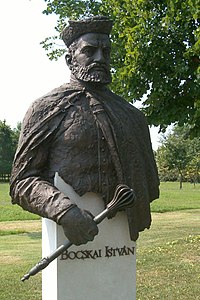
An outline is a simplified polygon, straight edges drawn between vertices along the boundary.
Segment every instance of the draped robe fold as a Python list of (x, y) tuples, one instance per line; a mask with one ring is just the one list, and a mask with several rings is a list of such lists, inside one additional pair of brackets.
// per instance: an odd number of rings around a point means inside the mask
[[(111, 163), (111, 167), (107, 171), (106, 177), (113, 183), (106, 187), (96, 177), (91, 174), (87, 174), (88, 180), (88, 185), (82, 173), (79, 174), (79, 169), (72, 169), (69, 161), (67, 166), (69, 173), (62, 174), (62, 168), (54, 168), (66, 182), (71, 184), (80, 195), (90, 191), (101, 194), (106, 205), (111, 199), (114, 194), (114, 190), (117, 184), (121, 183), (126, 184), (134, 190), (137, 198), (135, 207), (126, 209), (129, 226), (131, 240), (137, 240), (140, 231), (150, 227), (151, 221), (150, 202), (159, 197), (159, 183), (157, 171), (151, 144), (148, 126), (143, 113), (120, 97), (113, 93), (107, 88), (93, 90), (78, 84), (65, 84), (60, 87), (52, 91), (48, 94), (36, 100), (31, 106), (26, 115), (23, 123), (18, 147), (13, 164), (13, 168), (11, 178), (11, 187), (10, 192), (13, 204), (19, 204), (25, 209), (56, 221), (59, 225), (59, 220), (62, 216), (70, 207), (70, 201), (54, 187), (52, 177), (48, 172), (48, 170), (42, 162), (47, 161), (50, 154), (51, 144), (65, 119), (69, 111), (73, 111), (79, 101), (88, 101), (92, 113), (94, 117), (94, 124), (93, 129), (96, 133), (97, 129), (105, 140)], [(93, 156), (99, 153), (95, 153), (83, 159), (88, 159), (88, 165), (94, 164), (93, 168), (95, 172), (100, 172), (101, 168), (101, 162), (94, 162)], [(52, 195), (47, 202), (47, 189), (50, 189)], [(81, 162), (83, 154), (80, 153), (80, 169), (84, 170), (84, 166), (81, 166)], [(71, 154), (74, 161), (73, 150)], [(87, 127), (87, 122), (83, 124)]]

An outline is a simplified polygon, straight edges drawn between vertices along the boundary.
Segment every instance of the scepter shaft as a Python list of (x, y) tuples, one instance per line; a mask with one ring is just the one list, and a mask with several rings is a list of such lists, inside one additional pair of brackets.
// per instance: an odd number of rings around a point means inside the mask
[[(106, 208), (101, 213), (94, 217), (94, 221), (97, 225), (111, 213), (114, 213), (125, 208), (128, 208), (133, 206), (135, 201), (135, 195), (132, 189), (125, 185), (118, 185), (115, 191), (114, 197), (113, 198), (108, 204)], [(35, 275), (39, 272), (45, 268), (55, 259), (71, 246), (74, 244), (68, 240), (66, 240), (66, 241), (48, 256), (47, 256), (43, 258), (26, 274), (25, 274), (21, 280), (22, 281), (28, 280), (30, 277)]]

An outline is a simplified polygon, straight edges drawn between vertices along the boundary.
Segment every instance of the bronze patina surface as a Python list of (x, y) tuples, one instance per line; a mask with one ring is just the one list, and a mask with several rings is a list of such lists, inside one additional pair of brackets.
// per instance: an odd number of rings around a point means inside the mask
[(150, 202), (159, 197), (159, 181), (151, 144), (148, 126), (144, 114), (110, 90), (107, 85), (111, 82), (110, 67), (110, 55), (111, 43), (109, 37), (112, 25), (111, 21), (104, 17), (97, 17), (85, 20), (73, 22), (63, 31), (62, 36), (68, 50), (66, 61), (71, 71), (71, 78), (70, 83), (65, 84), (33, 102), (24, 118), (18, 147), (13, 165), (11, 184), (11, 195), (13, 204), (18, 204), (29, 211), (50, 219), (62, 225), (66, 236), (72, 242), (77, 245), (81, 244), (93, 239), (98, 232), (98, 228), (89, 212), (81, 210), (54, 186), (53, 181), (56, 171), (66, 183), (70, 184), (80, 196), (90, 191), (101, 195), (106, 205), (113, 196), (117, 184), (125, 184), (134, 190), (137, 199), (134, 207), (125, 209), (129, 223), (131, 240), (137, 240), (140, 231), (151, 226)]

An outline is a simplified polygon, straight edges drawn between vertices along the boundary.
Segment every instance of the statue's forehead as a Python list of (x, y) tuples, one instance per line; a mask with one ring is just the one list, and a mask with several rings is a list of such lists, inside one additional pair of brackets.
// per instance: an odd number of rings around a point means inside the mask
[(88, 45), (97, 47), (98, 46), (110, 47), (111, 45), (110, 39), (109, 39), (108, 35), (99, 33), (86, 33), (79, 38), (78, 42), (79, 46), (83, 46)]

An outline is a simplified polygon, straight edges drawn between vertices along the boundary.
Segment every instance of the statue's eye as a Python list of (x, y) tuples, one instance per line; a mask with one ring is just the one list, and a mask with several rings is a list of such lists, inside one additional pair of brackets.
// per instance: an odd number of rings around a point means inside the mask
[(110, 55), (111, 49), (109, 48), (104, 48), (103, 51), (104, 57), (109, 57)]
[(94, 54), (95, 50), (95, 48), (90, 46), (86, 46), (88, 47), (84, 47), (81, 51), (83, 53), (88, 56), (92, 56)]

